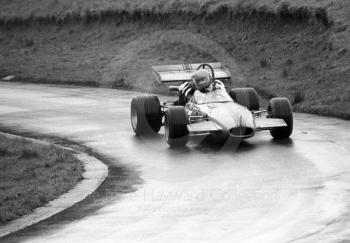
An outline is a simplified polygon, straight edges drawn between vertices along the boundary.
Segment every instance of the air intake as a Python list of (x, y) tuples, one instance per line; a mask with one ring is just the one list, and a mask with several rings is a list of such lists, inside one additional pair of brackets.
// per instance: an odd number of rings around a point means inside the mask
[(248, 138), (253, 136), (255, 131), (254, 130), (254, 129), (247, 127), (236, 127), (229, 130), (229, 132), (230, 136), (240, 138)]

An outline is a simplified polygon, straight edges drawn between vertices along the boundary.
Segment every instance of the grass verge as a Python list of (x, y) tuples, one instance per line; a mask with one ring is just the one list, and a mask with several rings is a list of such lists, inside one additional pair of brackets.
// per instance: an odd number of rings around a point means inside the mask
[(82, 178), (83, 166), (73, 155), (74, 152), (56, 147), (52, 145), (37, 144), (24, 139), (17, 138), (11, 139), (0, 134), (0, 226), (5, 224), (11, 220), (15, 219), (29, 213), (34, 209), (44, 205), (56, 198), (70, 189)]
[[(122, 21), (126, 19), (140, 20), (148, 17), (163, 19), (164, 16), (174, 18), (182, 18), (187, 16), (191, 18), (202, 18), (207, 19), (221, 17), (225, 15), (237, 17), (251, 17), (256, 16), (269, 18), (273, 15), (278, 15), (279, 21), (288, 20), (306, 21), (313, 18), (325, 24), (329, 23), (327, 12), (327, 7), (332, 0), (261, 0), (251, 0), (247, 1), (233, 0), (170, 0), (166, 1), (160, 0), (149, 0), (135, 1), (121, 0), (117, 1), (111, 0), (98, 1), (88, 0), (63, 0), (59, 1), (55, 0), (30, 0), (26, 1), (14, 0), (12, 1), (3, 1), (0, 13), (0, 20), (7, 24), (16, 24), (31, 21), (37, 21), (43, 23), (60, 23), (81, 20), (88, 22), (97, 20), (102, 21), (113, 18)], [(338, 0), (338, 4), (342, 4), (345, 0)]]
[(228, 88), (249, 86), (257, 88), (263, 97), (286, 96), (292, 101), (295, 110), (350, 119), (350, 88), (348, 84), (350, 76), (350, 20), (349, 16), (350, 1), (346, 0), (210, 0), (206, 1), (194, 0), (168, 0), (121, 1), (105, 0), (98, 2), (92, 0), (54, 1), (35, 0), (25, 1), (3, 1), (0, 13), (0, 57), (0, 78), (12, 74), (24, 81), (43, 83), (74, 84), (139, 90), (160, 93), (167, 89), (154, 82), (150, 69), (151, 65), (220, 61), (230, 68), (234, 77)]

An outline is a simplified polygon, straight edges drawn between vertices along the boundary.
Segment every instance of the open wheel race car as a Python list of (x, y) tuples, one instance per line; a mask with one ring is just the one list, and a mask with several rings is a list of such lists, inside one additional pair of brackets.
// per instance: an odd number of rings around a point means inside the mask
[[(265, 130), (269, 130), (273, 138), (278, 139), (288, 138), (292, 134), (293, 128), (293, 115), (291, 105), (288, 99), (283, 97), (270, 99), (267, 109), (260, 109), (258, 96), (256, 92), (253, 88), (235, 88), (227, 92), (225, 88), (215, 88), (206, 94), (196, 90), (185, 106), (178, 106), (173, 102), (166, 102), (162, 105), (157, 96), (150, 95), (133, 97), (131, 104), (131, 123), (134, 131), (138, 136), (157, 134), (163, 125), (165, 128), (165, 135), (167, 143), (171, 146), (185, 146), (189, 139), (189, 136), (200, 135), (210, 135), (216, 138), (222, 139), (226, 139), (231, 136), (235, 138), (244, 139), (254, 136), (256, 131)], [(212, 63), (208, 64), (198, 64), (155, 66), (153, 68), (153, 73), (159, 82), (183, 82), (190, 81), (194, 72), (199, 69), (205, 69), (211, 72), (214, 82), (220, 82), (224, 80), (229, 80), (231, 76), (229, 71), (223, 67), (221, 63)], [(169, 91), (179, 91), (179, 86), (169, 86)]]

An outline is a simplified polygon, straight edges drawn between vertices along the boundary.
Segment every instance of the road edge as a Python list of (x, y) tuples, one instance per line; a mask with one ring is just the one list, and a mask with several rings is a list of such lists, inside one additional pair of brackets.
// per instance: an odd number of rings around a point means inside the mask
[(10, 222), (0, 228), (0, 239), (4, 237), (38, 223), (51, 217), (73, 206), (86, 198), (98, 189), (100, 185), (104, 182), (108, 175), (108, 166), (96, 158), (80, 151), (74, 150), (72, 148), (59, 145), (36, 139), (0, 132), (1, 135), (10, 138), (19, 138), (39, 144), (50, 145), (74, 151), (76, 158), (83, 163), (84, 171), (82, 175), (83, 178), (76, 186), (45, 205), (36, 209), (31, 213)]

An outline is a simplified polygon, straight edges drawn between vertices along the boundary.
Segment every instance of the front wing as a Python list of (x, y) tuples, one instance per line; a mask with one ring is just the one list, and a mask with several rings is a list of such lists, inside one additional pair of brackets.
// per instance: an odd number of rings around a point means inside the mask
[(264, 118), (260, 117), (262, 118), (256, 118), (255, 121), (256, 130), (266, 130), (278, 127), (286, 127), (288, 126), (286, 123), (283, 119), (273, 118)]
[(212, 121), (203, 121), (201, 122), (189, 124), (187, 126), (188, 129), (190, 134), (194, 135), (199, 134), (204, 134), (217, 131), (221, 131), (222, 129), (219, 125)]
[[(190, 134), (195, 135), (199, 135), (214, 132), (221, 131), (223, 130), (221, 126), (212, 121), (203, 121), (201, 122), (188, 124), (187, 127)], [(267, 130), (278, 127), (285, 127), (287, 126), (286, 122), (282, 119), (272, 118), (256, 118), (255, 121), (255, 128), (257, 131), (262, 130)]]

